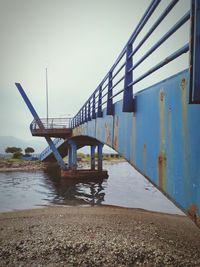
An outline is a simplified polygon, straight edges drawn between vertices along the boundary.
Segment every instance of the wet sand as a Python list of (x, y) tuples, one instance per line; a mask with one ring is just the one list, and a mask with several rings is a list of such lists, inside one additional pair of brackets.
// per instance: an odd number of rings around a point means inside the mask
[(179, 266), (200, 266), (200, 231), (188, 217), (177, 215), (171, 215), (135, 209), (121, 208), (109, 206), (91, 207), (71, 207), (56, 206), (44, 208), (13, 212), (0, 213), (0, 266), (89, 266)]

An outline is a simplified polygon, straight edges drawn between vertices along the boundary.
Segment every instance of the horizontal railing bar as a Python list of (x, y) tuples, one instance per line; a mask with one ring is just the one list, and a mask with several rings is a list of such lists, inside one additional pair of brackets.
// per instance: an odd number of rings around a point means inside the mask
[(148, 71), (142, 75), (137, 79), (136, 80), (131, 82), (128, 86), (129, 87), (137, 83), (154, 72), (165, 65), (172, 61), (183, 54), (189, 51), (189, 44), (187, 44), (181, 48), (159, 63)]
[(106, 80), (107, 78), (108, 80), (109, 73), (109, 71), (103, 79), (101, 83), (99, 84), (102, 85), (103, 85)]
[(112, 66), (109, 72), (112, 72), (116, 67), (121, 60), (125, 54), (127, 49), (127, 44), (126, 44), (122, 51), (115, 62)]
[(115, 97), (124, 91), (124, 88), (122, 89), (116, 93), (111, 97), (109, 98), (111, 99)]
[(140, 65), (147, 57), (151, 54), (162, 44), (175, 32), (188, 20), (189, 20), (190, 16), (190, 12), (187, 12), (171, 29), (153, 46), (152, 46), (142, 58), (127, 71), (130, 72)]
[(126, 52), (127, 48), (127, 46), (130, 42), (131, 44), (131, 39), (135, 37), (134, 36), (136, 32), (140, 26), (140, 25), (143, 21), (151, 9), (154, 4), (158, 2), (158, 5), (161, 0), (152, 0), (149, 6), (140, 20), (135, 30), (129, 39), (122, 51), (113, 65), (110, 70), (111, 71), (113, 71)]
[(130, 38), (128, 42), (128, 44), (134, 43), (133, 42), (136, 38), (145, 25), (148, 21), (151, 16), (157, 7), (158, 5), (161, 1), (162, 0), (154, 0), (156, 1), (152, 1), (152, 2), (144, 15), (140, 21), (134, 32)]
[[(125, 75), (122, 76), (124, 77), (122, 77), (113, 85), (111, 89), (114, 89), (125, 77)], [(99, 106), (96, 106), (98, 103), (98, 98), (96, 102), (95, 101), (95, 109), (99, 108), (97, 107)], [(103, 94), (101, 98), (102, 100), (104, 96), (105, 97), (108, 93), (108, 90), (104, 95)], [(107, 102), (106, 100), (105, 104)], [(100, 106), (102, 105), (98, 105)], [(96, 97), (95, 98), (96, 100)]]
[(103, 95), (102, 96), (102, 100), (104, 96), (105, 97), (108, 93), (108, 91), (106, 91), (107, 92)]
[(112, 81), (117, 75), (123, 68), (126, 64), (126, 62), (124, 62), (114, 75), (113, 74)]
[[(141, 19), (138, 24), (135, 30), (129, 39), (127, 43), (120, 54), (115, 62), (111, 68), (110, 71), (113, 71), (122, 58), (126, 52), (127, 48), (127, 45), (132, 42), (134, 41), (131, 39), (135, 39), (138, 34), (141, 30), (145, 24), (141, 27), (140, 26), (143, 22), (144, 20), (145, 22), (145, 18), (147, 19), (145, 23), (146, 23), (149, 18), (153, 12), (151, 13), (148, 12), (152, 10), (152, 5), (153, 7), (154, 11), (157, 6), (160, 2), (162, 0), (152, 0), (152, 1), (146, 11)], [(148, 19), (145, 17), (149, 14), (150, 16), (149, 15)], [(136, 34), (137, 30), (138, 32), (136, 36)], [(108, 78), (108, 73), (107, 76)], [(139, 32), (138, 30), (139, 28)]]
[[(136, 32), (138, 31), (137, 35), (139, 33), (138, 29), (141, 30), (157, 6), (160, 2), (162, 0), (152, 0), (152, 1), (139, 22), (134, 32), (129, 39), (127, 43), (120, 54), (115, 62), (108, 73), (106, 75), (100, 84), (101, 85), (105, 82), (109, 75), (109, 72), (114, 70), (117, 65), (120, 61), (126, 52), (128, 43), (132, 42), (132, 39), (135, 38), (136, 38)], [(89, 99), (91, 99), (94, 93), (96, 93), (99, 88), (99, 86), (98, 86), (90, 97)], [(141, 28), (140, 24), (144, 24), (143, 25)], [(82, 107), (81, 108), (77, 114), (81, 111)], [(88, 100), (86, 102), (83, 106), (88, 102)], [(146, 21), (145, 23), (142, 21)]]
[[(138, 24), (135, 31), (134, 32), (127, 43), (122, 51), (113, 65), (110, 70), (106, 75), (100, 84), (103, 84), (108, 77), (110, 71), (113, 71), (126, 52), (127, 46), (128, 42), (129, 43), (133, 41), (130, 39), (134, 38), (134, 39), (137, 37), (133, 35), (136, 34), (136, 31), (139, 27), (139, 31), (140, 31), (148, 20), (155, 9), (160, 2), (162, 0), (153, 0), (146, 11), (142, 18)], [(140, 25), (144, 19), (145, 20), (145, 22), (143, 26), (141, 28)], [(148, 18), (145, 19), (145, 18), (148, 14)], [(93, 92), (95, 93), (98, 88)]]
[(172, 0), (172, 1), (168, 6), (163, 12), (160, 16), (152, 26), (150, 29), (139, 43), (137, 46), (132, 52), (129, 56), (129, 59), (133, 56), (144, 43), (154, 31), (159, 25), (162, 21), (168, 14), (178, 2), (180, 0)]
[(112, 87), (113, 90), (125, 77), (125, 75), (123, 75)]
[(107, 103), (107, 100), (105, 101), (98, 106), (102, 106)]
[(102, 92), (107, 88), (108, 84), (108, 83), (103, 87), (102, 88)]

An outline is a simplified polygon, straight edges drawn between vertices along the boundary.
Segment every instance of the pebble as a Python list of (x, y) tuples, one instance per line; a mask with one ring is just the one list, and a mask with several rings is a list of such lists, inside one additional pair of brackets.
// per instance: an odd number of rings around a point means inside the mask
[[(57, 207), (38, 210), (34, 210), (28, 214), (20, 212), (10, 213), (10, 217), (0, 216), (1, 229), (0, 236), (0, 266), (69, 266), (79, 266), (83, 267), (100, 266), (110, 267), (141, 266), (182, 266), (187, 267), (200, 266), (200, 231), (196, 227), (189, 223), (183, 224), (184, 229), (183, 236), (179, 231), (176, 224), (170, 216), (169, 230), (163, 231), (162, 222), (162, 215), (157, 216), (153, 212), (151, 216), (141, 212), (132, 209), (123, 211), (117, 208), (103, 208), (99, 207), (87, 208), (59, 208)], [(171, 235), (172, 228), (177, 230), (177, 236)], [(190, 237), (193, 232), (196, 233), (194, 238)], [(147, 219), (148, 215), (151, 223), (149, 224)], [(156, 226), (152, 229), (152, 224)], [(21, 232), (17, 231), (21, 228)]]

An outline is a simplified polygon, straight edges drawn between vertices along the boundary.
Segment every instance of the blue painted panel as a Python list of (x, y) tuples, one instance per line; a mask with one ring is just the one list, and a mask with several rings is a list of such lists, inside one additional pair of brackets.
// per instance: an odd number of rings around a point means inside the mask
[(192, 217), (199, 225), (200, 203), (200, 148), (199, 144), (200, 132), (200, 126), (199, 122), (200, 112), (200, 105), (189, 104), (189, 76), (188, 69), (140, 92), (135, 95), (136, 113), (128, 113), (122, 112), (122, 100), (114, 104), (114, 116), (107, 116), (105, 109), (102, 117), (87, 123), (73, 130), (73, 135), (83, 135), (86, 133), (85, 128), (87, 124), (87, 134), (112, 147), (117, 151), (137, 169), (143, 174), (175, 203)]

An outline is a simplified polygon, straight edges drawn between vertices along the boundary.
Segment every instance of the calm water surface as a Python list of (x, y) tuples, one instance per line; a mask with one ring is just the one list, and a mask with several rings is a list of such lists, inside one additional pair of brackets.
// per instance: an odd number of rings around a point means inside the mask
[(33, 208), (51, 204), (74, 205), (97, 205), (106, 204), (127, 207), (141, 208), (151, 210), (177, 214), (183, 214), (179, 209), (174, 206), (171, 202), (156, 189), (140, 174), (126, 162), (112, 163), (105, 162), (103, 168), (108, 170), (109, 175), (108, 179), (95, 181), (68, 180), (65, 178), (60, 178), (56, 172), (37, 171), (33, 172), (22, 171), (16, 172), (0, 172), (0, 212), (7, 211)]

